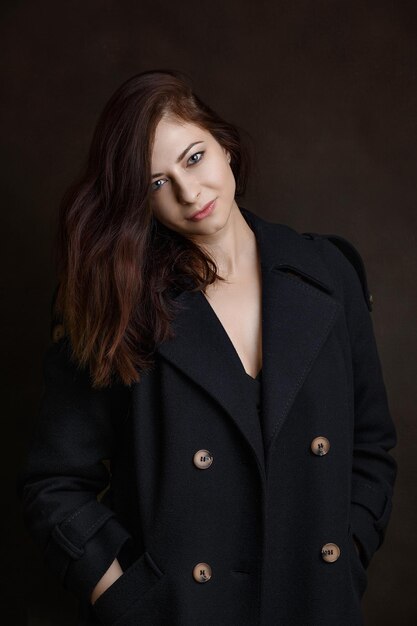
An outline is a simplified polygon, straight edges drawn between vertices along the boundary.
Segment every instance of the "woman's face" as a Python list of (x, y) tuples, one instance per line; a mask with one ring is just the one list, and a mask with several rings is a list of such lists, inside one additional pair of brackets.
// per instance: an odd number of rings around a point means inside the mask
[[(163, 116), (156, 129), (151, 161), (151, 172), (152, 176), (150, 198), (151, 208), (156, 218), (167, 227), (184, 235), (198, 240), (199, 235), (205, 237), (215, 233), (225, 225), (233, 208), (238, 208), (234, 199), (236, 183), (230, 164), (230, 155), (209, 132), (191, 123), (177, 121)], [(213, 211), (202, 219), (195, 221), (188, 218), (216, 199)]]

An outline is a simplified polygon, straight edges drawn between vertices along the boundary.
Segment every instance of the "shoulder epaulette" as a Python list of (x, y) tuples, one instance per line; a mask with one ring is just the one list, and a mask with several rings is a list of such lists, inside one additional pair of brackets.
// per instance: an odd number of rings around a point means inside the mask
[(351, 263), (354, 267), (359, 277), (361, 284), (365, 300), (369, 311), (372, 311), (374, 300), (373, 302), (373, 297), (368, 288), (367, 278), (365, 266), (362, 258), (356, 247), (348, 240), (338, 235), (330, 234), (306, 233), (302, 233), (303, 236), (311, 238), (326, 238), (339, 248), (339, 249)]

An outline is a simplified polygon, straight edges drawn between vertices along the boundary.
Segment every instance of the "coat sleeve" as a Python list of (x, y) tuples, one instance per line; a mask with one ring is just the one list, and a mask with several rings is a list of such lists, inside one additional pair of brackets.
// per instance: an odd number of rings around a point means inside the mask
[[(390, 411), (371, 316), (366, 282), (348, 258), (330, 241), (324, 240), (323, 243), (330, 258), (333, 269), (338, 269), (338, 280), (342, 295), (349, 337), (354, 391), (354, 432), (351, 485), (351, 524), (353, 536), (360, 542), (362, 564), (367, 568), (375, 551), (382, 545), (391, 514), (393, 493), (397, 472), (397, 462), (389, 451), (397, 445), (397, 433)], [(350, 242), (346, 242), (357, 257), (357, 266), (361, 266), (364, 274), (365, 267), (357, 249)]]
[(69, 340), (59, 331), (43, 355), (43, 389), (39, 409), (26, 455), (17, 480), (17, 491), (20, 498), (24, 523), (29, 534), (42, 552), (45, 564), (58, 578), (62, 585), (84, 601), (89, 601), (92, 590), (123, 547), (129, 546), (131, 536), (112, 510), (100, 501), (99, 494), (109, 486), (110, 476), (104, 461), (111, 459), (118, 426), (128, 412), (129, 398), (128, 387), (116, 386), (95, 390), (90, 386), (88, 372), (76, 366), (70, 358)]

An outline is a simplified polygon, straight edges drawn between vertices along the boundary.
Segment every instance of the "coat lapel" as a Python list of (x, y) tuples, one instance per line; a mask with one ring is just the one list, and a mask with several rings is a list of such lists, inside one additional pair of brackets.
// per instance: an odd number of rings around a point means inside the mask
[(341, 304), (330, 296), (333, 291), (332, 281), (327, 269), (309, 242), (294, 230), (284, 225), (270, 223), (244, 208), (240, 208), (242, 214), (256, 235), (260, 253), (262, 280), (262, 428), (253, 407), (253, 402), (242, 366), (227, 334), (202, 292), (182, 291), (176, 300), (182, 308), (172, 323), (175, 336), (157, 346), (157, 352), (177, 367), (225, 410), (251, 447), (262, 476), (266, 477), (269, 450), (274, 439), (280, 431), (296, 397), (330, 331), (341, 308)]
[(228, 413), (252, 448), (262, 474), (264, 474), (263, 450), (262, 435), (258, 420), (254, 419), (251, 398), (248, 387), (244, 382), (244, 374), (227, 334), (205, 297), (200, 291), (194, 292), (185, 291), (181, 293), (176, 299), (184, 308), (174, 319), (172, 326), (176, 336), (158, 346), (159, 353), (177, 367), (202, 389), (204, 393), (208, 393)]

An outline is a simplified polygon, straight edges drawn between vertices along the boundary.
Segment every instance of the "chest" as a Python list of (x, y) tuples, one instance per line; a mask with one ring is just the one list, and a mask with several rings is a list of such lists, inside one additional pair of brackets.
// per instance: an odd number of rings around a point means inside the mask
[(255, 378), (262, 367), (262, 291), (261, 286), (262, 282), (259, 267), (237, 280), (226, 283), (219, 282), (209, 286), (204, 294), (218, 321), (221, 325), (239, 358), (246, 373)]

